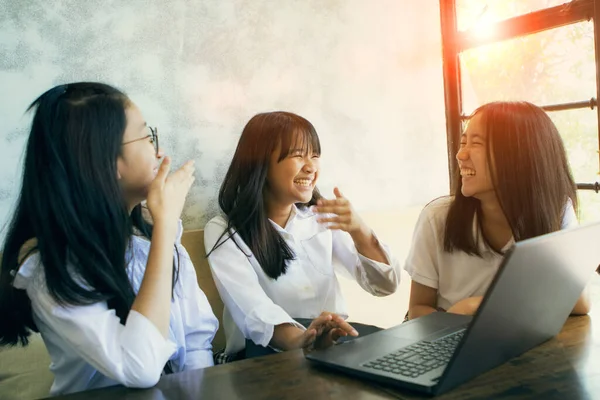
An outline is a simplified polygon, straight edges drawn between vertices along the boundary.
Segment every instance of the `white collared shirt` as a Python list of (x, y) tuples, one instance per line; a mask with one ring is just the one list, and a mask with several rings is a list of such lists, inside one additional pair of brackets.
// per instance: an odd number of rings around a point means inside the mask
[[(314, 318), (324, 311), (330, 311), (347, 318), (346, 304), (335, 272), (342, 273), (356, 281), (364, 290), (376, 296), (383, 296), (393, 293), (399, 284), (400, 276), (399, 264), (391, 255), (387, 247), (382, 245), (389, 265), (369, 259), (359, 254), (349, 234), (342, 231), (330, 230), (317, 222), (317, 215), (307, 208), (298, 209), (294, 206), (284, 229), (271, 221), (273, 226), (283, 238), (295, 254), (295, 259), (288, 262), (286, 273), (275, 280), (267, 276), (250, 250), (238, 234), (233, 235), (241, 251), (226, 233), (219, 243), (223, 242), (208, 258), (214, 280), (225, 306), (223, 321), (227, 342), (226, 353), (231, 354), (244, 349), (246, 337), (263, 346), (267, 346), (271, 340), (275, 325), (290, 323), (305, 329), (292, 318)], [(205, 226), (205, 251), (210, 252), (227, 227), (227, 221), (218, 215)]]
[[(434, 200), (425, 207), (421, 213), (415, 227), (411, 248), (405, 263), (405, 269), (414, 281), (437, 290), (437, 306), (446, 310), (459, 301), (474, 296), (483, 296), (491, 283), (503, 259), (503, 255), (495, 252), (479, 240), (479, 249), (482, 257), (471, 255), (459, 250), (451, 253), (444, 251), (444, 232), (447, 215), (453, 197), (449, 196)], [(561, 228), (565, 229), (578, 224), (572, 203), (570, 199), (566, 205)], [(501, 251), (505, 252), (515, 243), (512, 237)], [(478, 234), (479, 228), (475, 217), (473, 223), (474, 234)]]
[[(165, 339), (155, 326), (143, 314), (130, 310), (125, 326), (121, 324), (113, 309), (108, 308), (105, 301), (85, 306), (60, 306), (50, 295), (46, 286), (44, 269), (38, 253), (33, 254), (21, 266), (15, 277), (14, 286), (25, 290), (31, 300), (34, 320), (43, 338), (51, 359), (50, 369), (56, 377), (49, 394), (56, 395), (120, 384), (132, 387), (148, 387), (156, 384), (167, 361), (172, 360), (173, 371), (203, 368), (213, 365), (211, 344), (218, 327), (218, 322), (203, 292), (198, 287), (195, 270), (187, 252), (180, 242), (182, 228), (180, 224), (176, 246), (179, 257), (179, 277), (171, 304), (169, 338)], [(135, 235), (127, 252), (127, 272), (135, 292), (139, 290), (144, 275), (151, 242)]]

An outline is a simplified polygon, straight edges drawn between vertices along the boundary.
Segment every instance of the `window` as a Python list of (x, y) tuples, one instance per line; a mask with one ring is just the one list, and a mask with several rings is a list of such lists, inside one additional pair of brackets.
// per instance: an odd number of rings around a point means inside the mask
[(575, 0), (566, 3), (562, 0), (440, 0), (444, 61), (444, 76), (450, 173), (457, 167), (454, 157), (464, 119), (478, 106), (494, 100), (526, 100), (545, 108), (557, 126), (564, 140), (572, 170), (579, 189), (580, 215), (582, 221), (600, 219), (600, 202), (598, 176), (600, 170), (598, 112), (596, 101), (598, 94), (597, 78), (598, 74), (598, 33), (593, 0)]
[(521, 15), (563, 4), (567, 0), (489, 0), (485, 1), (479, 0), (457, 0), (456, 3), (458, 31), (465, 31), (475, 26), (479, 27), (485, 30), (485, 25)]

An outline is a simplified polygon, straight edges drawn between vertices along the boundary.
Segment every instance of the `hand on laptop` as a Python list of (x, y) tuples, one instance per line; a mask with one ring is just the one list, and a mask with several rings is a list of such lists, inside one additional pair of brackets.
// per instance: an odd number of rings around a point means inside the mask
[(347, 322), (343, 318), (336, 314), (327, 312), (323, 312), (320, 316), (314, 319), (303, 334), (300, 339), (302, 343), (301, 347), (308, 351), (317, 348), (325, 348), (332, 345), (341, 337), (349, 335), (354, 336), (358, 336), (358, 332)]
[(456, 303), (447, 310), (447, 312), (452, 313), (466, 315), (474, 315), (478, 308), (483, 298), (482, 296), (478, 296), (474, 297), (470, 297), (462, 300)]

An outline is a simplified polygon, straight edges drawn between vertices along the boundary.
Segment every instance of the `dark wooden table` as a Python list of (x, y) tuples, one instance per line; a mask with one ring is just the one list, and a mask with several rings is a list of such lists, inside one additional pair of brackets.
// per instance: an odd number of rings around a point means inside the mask
[[(146, 400), (179, 399), (341, 399), (348, 400), (405, 399), (424, 398), (419, 395), (390, 387), (360, 380), (315, 366), (305, 360), (301, 351), (291, 351), (286, 353), (247, 360), (200, 370), (190, 371), (163, 377), (154, 389), (141, 390), (113, 387), (60, 397), (65, 400), (124, 399)], [(593, 316), (570, 317), (562, 331), (556, 338), (495, 369), (488, 372), (437, 398), (442, 399), (504, 399), (511, 398), (558, 399), (564, 400), (600, 398), (600, 322), (593, 323)]]

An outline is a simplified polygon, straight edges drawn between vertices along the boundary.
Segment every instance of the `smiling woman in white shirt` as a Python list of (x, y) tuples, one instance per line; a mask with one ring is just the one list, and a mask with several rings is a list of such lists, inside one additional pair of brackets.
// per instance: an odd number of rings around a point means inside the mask
[[(139, 109), (125, 94), (106, 84), (84, 82), (58, 86), (41, 95), (29, 108), (35, 110), (27, 144), (21, 193), (4, 245), (0, 278), (0, 345), (26, 344), (31, 330), (40, 332), (52, 361), (50, 368), (56, 377), (49, 394), (57, 395), (118, 384), (134, 387), (153, 386), (162, 374), (213, 365), (211, 345), (218, 323), (205, 296), (198, 287), (194, 268), (186, 251), (180, 244), (181, 230), (180, 216), (185, 199), (193, 180), (194, 165), (190, 162), (169, 175), (171, 161), (167, 156), (159, 167), (161, 157), (156, 129), (147, 126)], [(145, 200), (154, 225), (143, 219), (141, 204)]]
[(225, 355), (231, 357), (238, 355), (249, 357), (281, 350), (327, 346), (342, 335), (349, 337), (376, 331), (376, 327), (353, 323), (356, 332), (345, 322), (347, 311), (336, 273), (344, 274), (354, 280), (366, 291), (376, 296), (385, 296), (394, 292), (399, 284), (400, 275), (399, 266), (386, 247), (380, 243), (373, 232), (358, 216), (347, 200), (336, 187), (332, 201), (322, 198), (316, 187), (319, 175), (320, 142), (313, 125), (304, 118), (289, 112), (270, 112), (256, 115), (246, 124), (219, 193), (219, 205), (224, 215), (213, 218), (205, 227), (205, 244), (212, 273), (225, 307), (223, 322), (227, 342)]
[[(527, 102), (494, 102), (482, 106), (473, 113), (461, 138), (460, 147), (456, 156), (459, 168), (453, 184), (455, 191), (453, 196), (436, 199), (426, 206), (419, 217), (414, 233), (412, 246), (404, 267), (412, 278), (408, 317), (410, 319), (438, 311), (470, 315), (474, 314), (500, 265), (505, 251), (515, 242), (577, 225), (577, 202), (576, 187), (568, 163), (562, 140), (553, 122), (543, 110)], [(581, 295), (573, 310), (572, 314), (585, 314), (591, 309), (587, 288)]]

